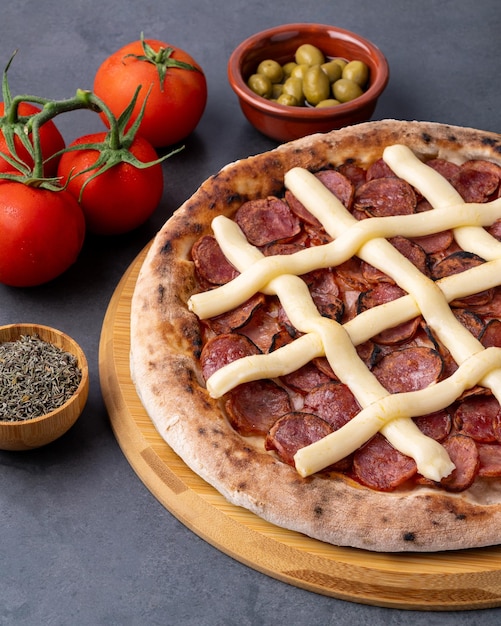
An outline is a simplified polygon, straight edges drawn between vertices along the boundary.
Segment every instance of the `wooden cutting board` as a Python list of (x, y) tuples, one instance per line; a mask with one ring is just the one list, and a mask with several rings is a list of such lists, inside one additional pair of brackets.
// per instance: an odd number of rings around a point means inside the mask
[(259, 571), (289, 584), (332, 597), (367, 604), (404, 609), (433, 610), (454, 610), (487, 608), (501, 606), (501, 547), (427, 554), (406, 554), (374, 553), (348, 548), (339, 548), (275, 526), (240, 508), (230, 504), (214, 489), (192, 472), (159, 436), (138, 398), (129, 374), (129, 325), (131, 300), (138, 273), (146, 253), (146, 248), (133, 262), (118, 285), (109, 305), (104, 321), (100, 342), (99, 361), (102, 392), (115, 436), (124, 454), (135, 471), (150, 491), (171, 513), (196, 534), (226, 554)]

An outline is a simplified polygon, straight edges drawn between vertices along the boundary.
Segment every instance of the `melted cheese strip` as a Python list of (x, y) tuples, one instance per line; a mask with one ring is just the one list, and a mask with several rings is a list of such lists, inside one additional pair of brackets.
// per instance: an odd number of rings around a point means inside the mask
[[(411, 416), (431, 413), (440, 410), (455, 401), (465, 390), (470, 388), (487, 375), (490, 370), (501, 367), (501, 348), (489, 348), (471, 357), (451, 376), (435, 385), (419, 391), (403, 393), (385, 397), (375, 405), (365, 408), (341, 428), (312, 444), (299, 450), (294, 457), (297, 471), (304, 477), (321, 470), (359, 448), (396, 415), (407, 414), (411, 406)], [(442, 477), (436, 470), (435, 459), (425, 458), (418, 463), (418, 471), (437, 481)]]

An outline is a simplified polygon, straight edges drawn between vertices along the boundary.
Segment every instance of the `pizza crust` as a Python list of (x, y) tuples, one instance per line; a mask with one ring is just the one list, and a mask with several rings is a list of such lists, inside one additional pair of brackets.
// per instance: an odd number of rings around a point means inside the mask
[(231, 216), (245, 200), (278, 194), (283, 190), (283, 173), (296, 166), (317, 170), (329, 164), (338, 165), (350, 160), (365, 167), (381, 156), (386, 145), (403, 143), (425, 158), (441, 157), (459, 163), (474, 158), (501, 162), (501, 137), (493, 133), (432, 123), (386, 120), (349, 127), (323, 135), (314, 135), (281, 146), (271, 151), (230, 164), (202, 184), (198, 191), (177, 210), (156, 236), (141, 269), (133, 296), (131, 314), (131, 373), (141, 400), (160, 435), (191, 469), (212, 485), (231, 503), (245, 508), (274, 524), (338, 546), (347, 546), (375, 551), (433, 551), (462, 549), (498, 544), (501, 524), (501, 480), (479, 480), (468, 490), (458, 494), (422, 487), (409, 491), (382, 493), (363, 487), (343, 475), (300, 477), (294, 469), (240, 436), (229, 425), (217, 401), (207, 394), (197, 363), (201, 348), (198, 319), (187, 309), (187, 302), (195, 287), (194, 270), (190, 255), (191, 246), (201, 235), (209, 233), (212, 218), (220, 214)]

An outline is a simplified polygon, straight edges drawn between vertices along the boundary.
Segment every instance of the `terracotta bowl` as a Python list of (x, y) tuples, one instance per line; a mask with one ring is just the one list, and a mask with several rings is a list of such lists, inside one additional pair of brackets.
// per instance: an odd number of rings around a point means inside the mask
[(0, 420), (0, 449), (14, 451), (28, 450), (40, 447), (54, 441), (66, 432), (76, 421), (82, 412), (88, 398), (89, 382), (88, 364), (84, 353), (78, 344), (66, 334), (56, 329), (41, 325), (29, 324), (13, 324), (0, 327), (0, 344), (18, 340), (22, 336), (31, 336), (36, 335), (42, 340), (52, 344), (76, 356), (78, 365), (82, 374), (80, 383), (73, 396), (60, 407), (42, 416), (29, 419), (16, 421)]
[[(378, 98), (385, 88), (389, 79), (389, 68), (386, 58), (374, 44), (357, 34), (331, 25), (307, 24), (288, 24), (269, 29), (256, 34), (243, 41), (231, 54), (228, 65), (228, 76), (230, 84), (237, 96), (243, 113), (250, 123), (267, 136), (280, 142), (290, 141), (316, 132), (325, 132), (370, 119), (375, 109)], [(330, 108), (297, 107), (282, 105), (257, 95), (247, 86), (247, 80), (262, 60), (273, 59), (282, 64), (293, 60), (296, 49), (304, 43), (313, 44), (322, 50), (327, 57), (341, 57), (351, 60), (361, 60), (368, 65), (370, 72), (369, 86), (363, 94), (354, 100)]]

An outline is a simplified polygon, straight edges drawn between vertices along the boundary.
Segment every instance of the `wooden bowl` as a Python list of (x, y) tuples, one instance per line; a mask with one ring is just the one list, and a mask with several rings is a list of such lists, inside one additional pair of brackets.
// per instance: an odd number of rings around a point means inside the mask
[(77, 364), (81, 371), (81, 381), (75, 393), (60, 407), (42, 416), (29, 419), (13, 421), (0, 420), (0, 449), (14, 451), (28, 450), (40, 447), (54, 441), (66, 432), (76, 421), (82, 412), (88, 398), (89, 384), (88, 364), (84, 353), (78, 344), (66, 334), (53, 328), (41, 325), (31, 324), (13, 324), (0, 327), (0, 343), (15, 341), (24, 336), (32, 336), (37, 335), (39, 339), (56, 346), (66, 352), (73, 354), (77, 359)]
[[(371, 119), (379, 97), (387, 85), (389, 78), (389, 68), (385, 56), (372, 42), (352, 32), (329, 25), (303, 23), (283, 25), (260, 32), (243, 41), (233, 52), (228, 62), (228, 78), (231, 86), (238, 98), (243, 114), (259, 131), (271, 138), (281, 142), (292, 140), (317, 132), (325, 132)], [(369, 86), (363, 94), (352, 101), (328, 108), (318, 108), (303, 106), (285, 106), (256, 95), (247, 85), (248, 77), (255, 72), (259, 63), (266, 59), (273, 59), (283, 64), (294, 59), (294, 53), (299, 46), (306, 43), (313, 44), (322, 50), (327, 57), (341, 57), (351, 60), (361, 60), (368, 65), (370, 72)]]

